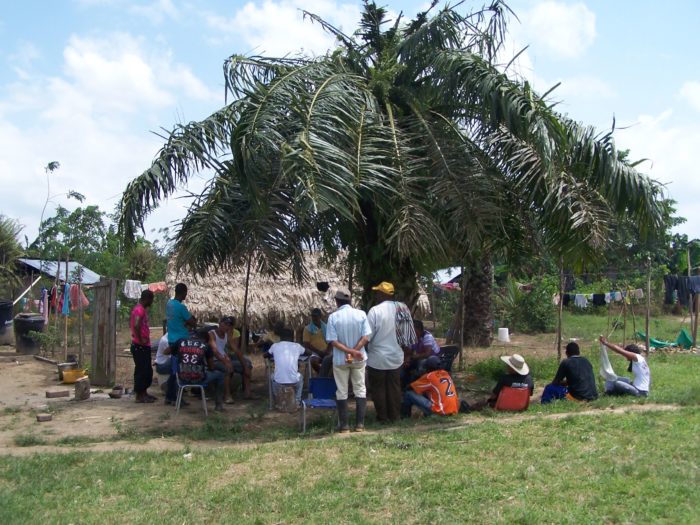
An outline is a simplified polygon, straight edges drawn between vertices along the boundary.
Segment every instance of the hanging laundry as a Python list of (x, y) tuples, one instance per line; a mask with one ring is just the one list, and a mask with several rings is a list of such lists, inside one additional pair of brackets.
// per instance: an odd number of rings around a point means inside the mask
[(700, 292), (700, 276), (696, 275), (688, 277), (688, 286), (690, 293), (695, 294)]
[(606, 305), (605, 294), (593, 294), (592, 299), (592, 301), (593, 305), (598, 306), (604, 306)]
[(622, 292), (618, 291), (614, 292), (612, 292), (613, 300), (616, 302), (620, 302), (624, 299), (623, 298)]
[(50, 308), (49, 297), (49, 290), (43, 289), (42, 292), (43, 318), (44, 317), (45, 326), (47, 326), (49, 321), (49, 312)]
[(570, 305), (572, 296), (570, 295), (572, 294), (564, 294), (563, 297), (563, 306), (567, 307), (568, 306)]
[(70, 296), (70, 307), (71, 311), (75, 311), (78, 309), (79, 299), (82, 303), (82, 307), (86, 308), (90, 303), (79, 285), (73, 283), (70, 287), (69, 298)]
[(560, 301), (561, 299), (559, 294), (558, 293), (554, 293), (552, 297), (552, 304), (555, 306), (559, 306)]
[(149, 289), (149, 285), (145, 283), (142, 283), (141, 286), (141, 290), (142, 292), (147, 290)]
[(664, 283), (664, 304), (669, 305), (674, 304), (674, 292), (677, 288), (678, 284), (678, 276), (674, 275), (667, 275), (663, 277)]
[(141, 288), (141, 282), (136, 280), (126, 280), (124, 284), (123, 292), (125, 296), (129, 299), (140, 299), (142, 289)]
[(168, 290), (166, 282), (155, 282), (157, 283), (153, 283), (149, 284), (148, 289), (154, 293), (166, 293)]
[(612, 300), (612, 296), (610, 292), (604, 294), (606, 304), (609, 304)]
[(45, 287), (41, 289), (41, 294), (39, 304), (39, 313), (43, 316), (45, 312), (45, 300), (47, 296), (47, 290)]
[(576, 306), (580, 308), (586, 308), (588, 305), (588, 300), (587, 300), (585, 295), (581, 294), (576, 294), (575, 297), (574, 302), (575, 306)]
[(63, 316), (68, 316), (70, 311), (70, 285), (67, 283), (65, 283), (62, 299), (62, 305), (61, 312)]
[(643, 289), (637, 289), (633, 291), (633, 297), (635, 297), (637, 299), (643, 299), (644, 297), (644, 293)]
[(682, 306), (687, 307), (689, 302), (689, 297), (690, 293), (689, 288), (689, 276), (678, 276), (677, 288), (678, 294), (678, 301)]

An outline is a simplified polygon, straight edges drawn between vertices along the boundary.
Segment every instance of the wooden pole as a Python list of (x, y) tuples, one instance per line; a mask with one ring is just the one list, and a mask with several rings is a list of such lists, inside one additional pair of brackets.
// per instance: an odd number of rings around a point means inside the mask
[(558, 313), (557, 336), (557, 357), (560, 362), (561, 359), (562, 328), (563, 312), (564, 279), (563, 257), (560, 257), (559, 280), (559, 298)]
[[(688, 301), (689, 314), (690, 318), (690, 327), (692, 332), (696, 322), (697, 315), (694, 315), (694, 310), (693, 306), (692, 301)], [(687, 249), (687, 275), (689, 279), (691, 275), (691, 266), (690, 251), (691, 250)]]
[(693, 345), (694, 347), (698, 337), (698, 315), (700, 315), (700, 298), (697, 293), (693, 295), (693, 301), (695, 304), (695, 323), (693, 326)]
[(79, 366), (83, 368), (84, 352), (83, 345), (84, 333), (83, 314), (82, 291), (82, 271), (80, 271), (78, 282), (78, 309), (79, 315), (78, 319), (79, 323)]
[(646, 335), (646, 348), (648, 353), (650, 349), (650, 305), (651, 301), (650, 297), (651, 287), (651, 261), (650, 257), (647, 257), (647, 283), (646, 306), (645, 333)]
[(459, 343), (458, 368), (461, 372), (464, 369), (463, 364), (464, 330), (464, 308), (466, 284), (465, 268), (464, 263), (462, 263), (461, 270), (461, 294), (459, 314)]
[[(67, 361), (68, 351), (68, 315), (64, 315), (64, 362)], [(66, 256), (65, 270), (64, 293), (67, 289), (68, 279), (69, 277), (68, 272), (69, 258), (70, 257)], [(63, 302), (65, 306), (65, 301), (69, 301), (68, 294), (64, 294)]]
[(627, 318), (627, 310), (626, 306), (627, 304), (628, 294), (626, 290), (623, 299), (623, 337), (622, 346), (624, 347), (626, 343), (626, 334), (627, 328), (626, 324)]
[(243, 353), (247, 352), (248, 340), (248, 315), (247, 311), (248, 301), (249, 288), (252, 254), (249, 254), (247, 263), (244, 295), (243, 314), (243, 325), (242, 344), (241, 348)]

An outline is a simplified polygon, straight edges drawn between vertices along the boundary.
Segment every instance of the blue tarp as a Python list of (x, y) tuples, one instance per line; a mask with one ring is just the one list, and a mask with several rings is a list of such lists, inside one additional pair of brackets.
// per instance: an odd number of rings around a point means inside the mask
[[(82, 268), (82, 284), (94, 284), (100, 281), (100, 276), (91, 270), (76, 262), (68, 262), (68, 283), (77, 283), (77, 270)], [(52, 278), (56, 278), (57, 261), (45, 261), (33, 259), (19, 258), (18, 261), (23, 264)], [(59, 281), (64, 282), (66, 277), (65, 262), (60, 263), (60, 269), (58, 277)]]

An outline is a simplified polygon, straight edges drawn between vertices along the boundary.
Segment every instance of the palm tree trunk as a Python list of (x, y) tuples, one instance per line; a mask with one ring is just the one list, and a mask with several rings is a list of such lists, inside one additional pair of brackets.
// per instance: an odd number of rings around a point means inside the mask
[(492, 308), (493, 269), (489, 254), (483, 254), (480, 258), (470, 261), (465, 267), (466, 274), (465, 284), (463, 310), (463, 337), (465, 346), (486, 347), (491, 346), (493, 321)]

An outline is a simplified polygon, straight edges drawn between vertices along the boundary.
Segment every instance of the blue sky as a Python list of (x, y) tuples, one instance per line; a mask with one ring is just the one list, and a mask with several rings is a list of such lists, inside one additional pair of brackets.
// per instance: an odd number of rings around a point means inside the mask
[[(317, 27), (301, 20), (300, 7), (316, 13), (347, 31), (354, 30), (362, 4), (340, 0), (271, 0), (263, 2), (196, 0), (27, 0), (9, 3), (0, 14), (0, 213), (19, 220), (28, 238), (34, 238), (47, 191), (44, 167), (52, 160), (62, 164), (51, 176), (49, 215), (58, 203), (72, 209), (78, 202), (64, 199), (68, 189), (85, 193), (88, 202), (111, 212), (127, 182), (148, 167), (163, 141), (154, 133), (182, 122), (204, 118), (223, 103), (222, 61), (232, 53), (283, 54), (299, 51), (321, 54), (334, 42)], [(693, 238), (700, 238), (700, 182), (695, 153), (700, 145), (700, 40), (696, 26), (700, 16), (700, 2), (681, 0), (670, 9), (650, 0), (582, 1), (510, 0), (520, 22), (512, 19), (505, 60), (527, 45), (511, 72), (531, 81), (541, 93), (560, 81), (562, 85), (552, 95), (560, 101), (559, 110), (576, 119), (605, 131), (616, 117), (618, 147), (631, 149), (632, 159), (649, 159), (640, 169), (667, 185), (668, 195), (678, 201), (679, 213), (689, 221), (677, 229)], [(149, 229), (164, 226), (183, 215), (185, 199), (171, 199), (146, 222)], [(387, 2), (390, 11), (414, 15), (424, 2)], [(201, 176), (190, 188), (196, 190), (205, 182)], [(482, 3), (466, 1), (466, 7), (477, 7)]]

